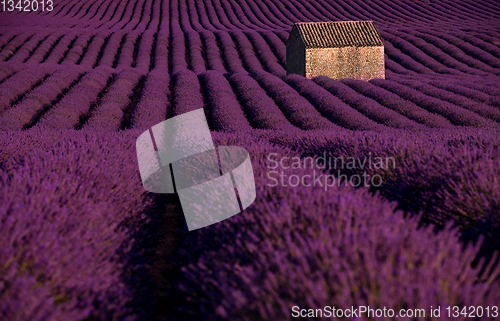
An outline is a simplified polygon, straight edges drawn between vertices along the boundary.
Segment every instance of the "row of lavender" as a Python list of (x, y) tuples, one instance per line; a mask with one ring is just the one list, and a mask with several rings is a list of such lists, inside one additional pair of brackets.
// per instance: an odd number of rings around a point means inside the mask
[[(336, 304), (337, 308), (364, 305), (376, 308), (428, 308), (432, 305), (493, 306), (498, 304), (500, 291), (496, 278), (500, 273), (500, 266), (492, 267), (496, 257), (470, 268), (482, 246), (476, 242), (463, 250), (458, 238), (477, 241), (480, 234), (487, 240), (483, 249), (500, 248), (495, 232), (500, 226), (498, 220), (499, 181), (490, 179), (499, 175), (498, 131), (460, 128), (426, 132), (395, 130), (378, 133), (343, 130), (293, 135), (288, 132), (264, 131), (236, 134), (213, 133), (216, 145), (241, 145), (250, 151), (256, 180), (257, 199), (250, 208), (226, 221), (191, 233), (181, 226), (177, 231), (177, 250), (167, 256), (157, 273), (177, 276), (162, 280), (159, 291), (169, 288), (162, 297), (171, 320), (202, 319), (281, 319), (291, 314), (291, 306), (312, 307)], [(1, 240), (1, 287), (0, 314), (12, 320), (85, 319), (134, 319), (147, 307), (133, 305), (136, 293), (145, 294), (145, 301), (152, 299), (151, 283), (134, 280), (137, 271), (152, 263), (134, 250), (134, 244), (143, 242), (137, 235), (149, 235), (148, 219), (182, 214), (173, 207), (163, 207), (142, 189), (134, 154), (134, 139), (141, 132), (134, 130), (120, 133), (46, 130), (32, 129), (24, 132), (1, 132), (0, 162)], [(396, 167), (370, 169), (369, 175), (379, 174), (384, 180), (378, 191), (384, 198), (366, 188), (311, 186), (276, 185), (268, 176), (274, 164), (267, 158), (321, 156), (324, 151), (333, 152), (335, 157), (365, 157), (369, 155), (396, 158)], [(281, 169), (288, 177), (312, 175), (312, 168)], [(420, 219), (446, 226), (436, 233), (431, 226), (419, 226)], [(156, 240), (146, 253), (162, 252), (163, 242)], [(444, 223), (453, 219), (458, 230)], [(317, 176), (330, 173), (317, 167)], [(405, 217), (396, 205), (413, 215)], [(343, 175), (360, 174), (343, 169)], [(53, 140), (53, 136), (65, 137), (65, 141)], [(190, 81), (186, 74), (181, 81)]]
[(166, 56), (166, 48), (161, 46), (161, 42), (156, 40), (163, 37), (151, 31), (141, 33), (135, 31), (128, 33), (124, 31), (99, 33), (91, 32), (72, 32), (60, 31), (50, 32), (46, 31), (36, 32), (24, 32), (13, 37), (8, 33), (3, 35), (2, 39), (5, 43), (0, 54), (0, 60), (16, 63), (38, 64), (42, 63), (53, 64), (59, 64), (63, 66), (72, 66), (76, 65), (88, 68), (100, 66), (108, 66), (120, 70), (128, 67), (132, 67), (142, 70), (149, 70), (151, 64), (157, 61), (151, 61), (151, 49), (155, 40), (159, 46), (156, 50), (156, 55)]
[[(166, 5), (159, 1), (99, 3), (99, 10), (92, 5), (69, 2), (48, 14), (47, 20), (52, 15), (61, 17), (61, 23), (67, 24), (61, 29), (55, 29), (49, 24), (39, 24), (36, 33), (33, 28), (19, 27), (6, 27), (0, 38), (0, 60), (13, 62), (75, 64), (95, 67), (101, 65), (120, 69), (134, 67), (151, 70), (156, 64), (156, 60), (167, 54), (166, 46), (171, 32), (172, 68), (181, 69), (186, 67), (198, 73), (208, 70), (216, 70), (222, 72), (270, 72), (281, 77), (284, 72), (284, 42), (293, 22), (306, 21), (344, 20), (348, 17), (339, 13), (346, 12), (345, 6), (354, 6), (349, 10), (363, 14), (355, 19), (372, 19), (384, 26), (379, 12), (390, 9), (385, 7), (399, 4), (373, 4), (372, 8), (353, 2), (348, 4), (306, 3), (291, 1), (280, 6), (250, 2), (241, 3), (221, 1), (218, 6), (191, 1), (170, 1)], [(500, 50), (495, 44), (498, 32), (493, 29), (478, 30), (472, 35), (467, 31), (450, 30), (445, 32), (434, 28), (421, 29), (425, 24), (420, 17), (418, 29), (391, 29), (391, 27), (400, 27), (400, 22), (387, 25), (382, 34), (386, 42), (387, 68), (394, 73), (433, 73), (458, 74), (462, 72), (480, 75), (499, 74)], [(278, 23), (274, 14), (283, 9), (288, 10), (289, 18)], [(468, 4), (463, 4), (464, 18), (473, 19), (468, 13)], [(32, 15), (24, 15), (28, 22)], [(487, 19), (492, 13), (482, 15)], [(431, 14), (432, 20), (437, 15)]]
[[(300, 76), (290, 75), (282, 78), (265, 72), (251, 75), (245, 73), (223, 74), (216, 71), (204, 71), (197, 76), (193, 71), (185, 69), (174, 73), (172, 80), (164, 70), (166, 62), (149, 72), (134, 68), (126, 68), (120, 71), (104, 66), (91, 69), (80, 66), (59, 67), (52, 64), (42, 64), (38, 69), (24, 68), (17, 64), (4, 63), (0, 92), (3, 98), (0, 104), (0, 130), (20, 130), (34, 127), (60, 129), (104, 128), (114, 131), (122, 129), (143, 127), (163, 120), (172, 115), (203, 107), (210, 116), (209, 126), (214, 130), (237, 131), (244, 122), (249, 128), (298, 130), (331, 129), (342, 127), (355, 130), (370, 130), (390, 127), (401, 128), (449, 127), (453, 125), (484, 127), (496, 127), (500, 121), (500, 91), (488, 82), (476, 79), (466, 81), (452, 76), (435, 79), (425, 76), (393, 76), (391, 80), (374, 80), (368, 83), (354, 80), (337, 81), (323, 77), (310, 80)], [(228, 113), (228, 108), (234, 112)]]
[(455, 30), (444, 32), (433, 29), (407, 29), (402, 31), (389, 29), (382, 32), (382, 36), (386, 42), (386, 53), (391, 60), (398, 63), (405, 68), (409, 70), (404, 73), (416, 72), (420, 74), (437, 73), (451, 74), (458, 75), (462, 72), (479, 75), (490, 73), (498, 75), (500, 66), (500, 48), (488, 42), (469, 35), (465, 32)]
[[(482, 259), (474, 269), (470, 267), (480, 249), (480, 244), (470, 244), (464, 251), (457, 237), (475, 241), (480, 234), (487, 238), (486, 247), (499, 249), (500, 244), (494, 232), (500, 227), (498, 219), (499, 181), (490, 178), (499, 177), (498, 166), (498, 132), (453, 129), (421, 133), (397, 131), (378, 134), (358, 132), (349, 136), (345, 132), (313, 134), (296, 136), (277, 132), (262, 132), (259, 139), (217, 134), (216, 139), (223, 144), (243, 144), (253, 156), (258, 197), (253, 206), (241, 214), (219, 224), (183, 236), (180, 248), (171, 261), (180, 271), (180, 280), (173, 281), (163, 304), (181, 297), (187, 297), (187, 305), (172, 306), (173, 320), (181, 320), (187, 316), (194, 320), (209, 316), (214, 319), (263, 320), (282, 319), (292, 313), (292, 307), (311, 308), (335, 305), (336, 309), (362, 305), (375, 309), (420, 307), (426, 310), (425, 320), (430, 320), (428, 307), (439, 305), (444, 309), (451, 305), (495, 305), (499, 298), (498, 279), (500, 267), (493, 268), (496, 256), (487, 264)], [(397, 160), (397, 167), (374, 170), (368, 174), (378, 173), (385, 178), (380, 191), (386, 200), (363, 189), (333, 186), (326, 190), (324, 185), (299, 186), (274, 182), (268, 175), (275, 164), (266, 157), (271, 154), (276, 161), (284, 157), (312, 155), (322, 157), (324, 151), (331, 151), (337, 157), (394, 156)], [(278, 169), (289, 177), (312, 175), (312, 168), (303, 166), (295, 169)], [(441, 232), (435, 233), (432, 226), (420, 225), (420, 210), (424, 221), (444, 224)], [(414, 214), (413, 218), (405, 217), (387, 198), (400, 201), (400, 207)], [(460, 232), (445, 224), (450, 218), (458, 224)], [(487, 207), (478, 207), (476, 199), (481, 199)], [(468, 316), (460, 315), (457, 319), (468, 320)], [(494, 319), (483, 314), (482, 319)], [(266, 140), (281, 146), (269, 145)]]
[[(134, 141), (128, 135), (109, 133), (102, 135), (71, 131), (41, 131), (33, 129), (29, 132), (0, 132), (0, 243), (3, 247), (0, 251), (0, 314), (4, 320), (55, 320), (122, 319), (133, 314), (128, 307), (134, 295), (124, 275), (132, 255), (134, 240), (132, 235), (145, 219), (148, 208), (152, 206), (151, 196), (143, 190), (134, 161)], [(65, 137), (57, 141), (52, 137)]]
[[(7, 32), (0, 36), (0, 60), (19, 63), (55, 63), (63, 65), (80, 65), (89, 67), (108, 66), (119, 70), (132, 67), (147, 71), (162, 63), (161, 59), (168, 59), (169, 36), (171, 31), (171, 61), (173, 72), (187, 68), (198, 73), (208, 70), (215, 70), (221, 72), (244, 72), (255, 73), (265, 71), (283, 77), (285, 70), (285, 43), (287, 32), (270, 31), (238, 30), (221, 31), (213, 27), (206, 29), (198, 24), (191, 25), (188, 17), (172, 15), (172, 30), (156, 32), (151, 30), (143, 31), (134, 30), (100, 31), (71, 31)], [(418, 31), (405, 29), (404, 31), (389, 29), (381, 32), (385, 40), (387, 67), (389, 71), (399, 74), (444, 74), (459, 75), (463, 73), (487, 76), (500, 74), (500, 49), (493, 44), (495, 40), (473, 36), (457, 31), (445, 33), (430, 29)]]
[[(415, 27), (444, 25), (458, 27), (483, 25), (488, 26), (489, 21), (493, 21), (498, 13), (498, 7), (489, 1), (481, 1), (473, 6), (467, 1), (453, 2), (449, 1), (431, 5), (424, 2), (408, 3), (396, 1), (373, 0), (368, 5), (360, 1), (342, 1), (334, 2), (319, 0), (313, 2), (294, 0), (285, 0), (277, 4), (269, 0), (253, 0), (237, 2), (225, 0), (215, 0), (205, 3), (198, 3), (193, 0), (173, 0), (174, 6), (185, 6), (189, 8), (193, 23), (209, 24), (219, 29), (286, 29), (295, 21), (356, 20), (373, 20), (385, 27), (398, 27), (403, 23), (407, 26)], [(120, 30), (121, 29), (140, 30), (151, 29), (158, 30), (165, 27), (162, 18), (168, 14), (169, 6), (160, 1), (105, 1), (84, 3), (72, 0), (55, 2), (53, 11), (43, 12), (40, 16), (59, 19), (50, 25), (43, 20), (27, 21), (27, 25), (59, 27)], [(30, 17), (32, 13), (14, 10), (3, 24), (16, 26), (25, 25), (23, 18)], [(462, 17), (461, 21), (456, 20), (457, 15)]]

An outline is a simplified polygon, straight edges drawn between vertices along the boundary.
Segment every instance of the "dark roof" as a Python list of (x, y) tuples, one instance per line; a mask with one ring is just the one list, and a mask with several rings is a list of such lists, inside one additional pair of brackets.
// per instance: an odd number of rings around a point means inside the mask
[(352, 46), (356, 47), (373, 46), (383, 46), (383, 42), (379, 34), (372, 21), (335, 21), (330, 22), (301, 22), (295, 23), (293, 28), (297, 28), (306, 48), (330, 48)]

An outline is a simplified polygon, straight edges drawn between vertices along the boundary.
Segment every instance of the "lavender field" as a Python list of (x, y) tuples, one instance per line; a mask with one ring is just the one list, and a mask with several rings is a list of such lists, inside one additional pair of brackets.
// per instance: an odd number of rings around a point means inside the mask
[[(500, 5), (497, 1), (355, 0), (100, 0), (92, 1), (58, 0), (39, 2), (25, 0), (31, 6), (16, 6), (17, 1), (5, 1), (0, 14), (0, 320), (290, 320), (294, 305), (304, 309), (368, 306), (374, 309), (426, 309), (425, 317), (344, 317), (340, 320), (494, 320), (500, 316), (492, 311), (500, 309), (500, 81)], [(252, 206), (228, 220), (188, 233), (179, 198), (174, 194), (153, 194), (142, 188), (134, 141), (143, 131), (164, 120), (203, 107), (215, 144), (241, 146), (249, 151), (253, 165), (257, 197)], [(286, 39), (295, 21), (373, 20), (384, 42), (386, 78), (367, 82), (353, 79), (335, 80), (322, 76), (311, 79), (286, 73)], [(341, 168), (279, 167), (276, 159), (316, 160), (327, 155), (347, 159), (393, 158), (393, 166), (345, 166)], [(291, 178), (314, 174), (326, 177), (378, 177), (369, 184), (293, 184)], [(457, 316), (446, 316), (446, 307), (483, 307)], [(441, 307), (441, 318), (430, 317), (430, 307)], [(302, 320), (332, 319), (301, 316)], [(289, 178), (281, 181), (276, 170)]]

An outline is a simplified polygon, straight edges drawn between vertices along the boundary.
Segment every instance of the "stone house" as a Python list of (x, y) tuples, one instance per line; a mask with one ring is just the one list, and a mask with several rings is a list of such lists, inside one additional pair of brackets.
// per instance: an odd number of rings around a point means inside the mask
[(376, 78), (385, 78), (384, 53), (384, 44), (372, 21), (337, 21), (335, 22), (301, 22), (295, 23), (288, 38), (286, 52), (287, 68), (287, 74), (298, 74), (310, 78), (322, 75), (335, 79), (350, 78), (364, 80), (368, 80)]

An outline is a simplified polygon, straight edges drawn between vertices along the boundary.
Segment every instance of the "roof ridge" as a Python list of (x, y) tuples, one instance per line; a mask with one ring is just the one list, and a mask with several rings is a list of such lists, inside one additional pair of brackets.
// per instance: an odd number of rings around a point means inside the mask
[(311, 22), (296, 22), (293, 27), (297, 29), (302, 40), (307, 48), (328, 48), (352, 46), (358, 47), (369, 46), (383, 46), (383, 42), (372, 20), (359, 20), (357, 21), (333, 21)]

